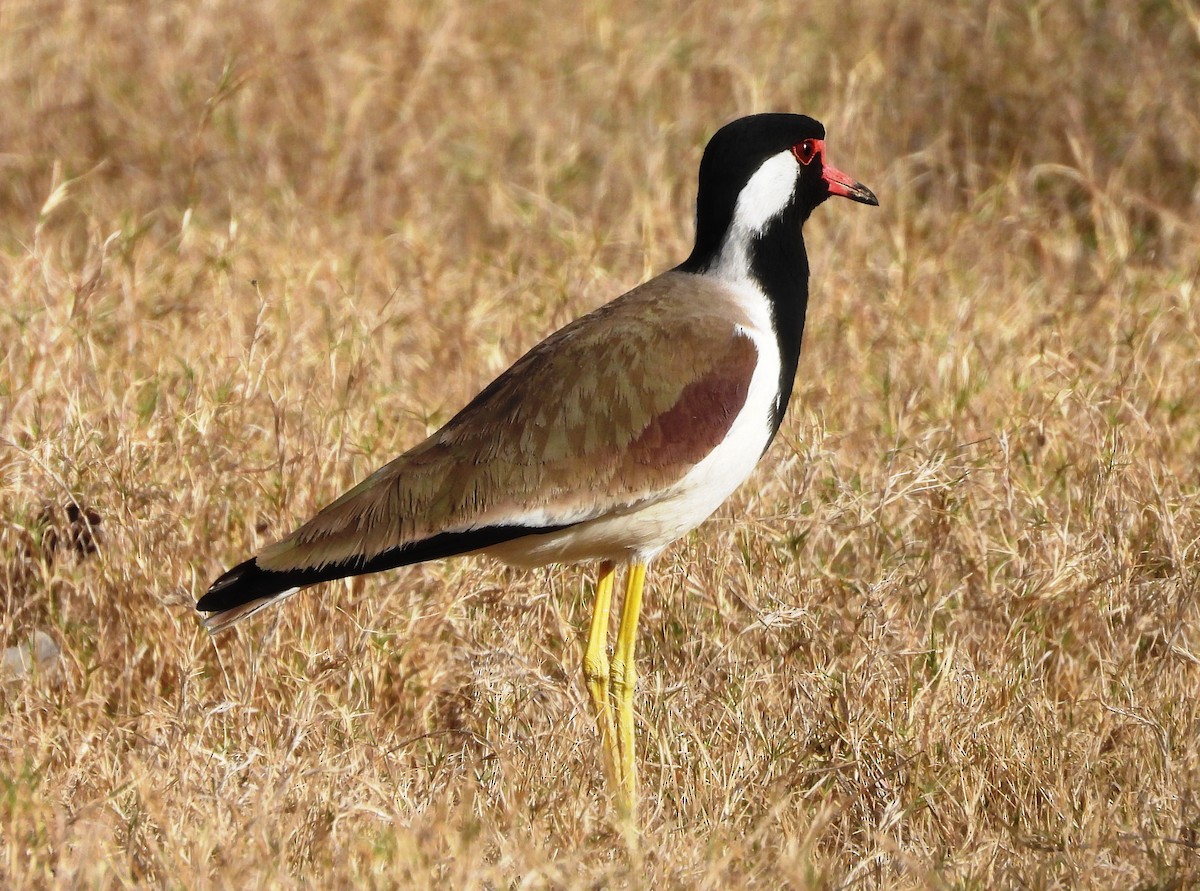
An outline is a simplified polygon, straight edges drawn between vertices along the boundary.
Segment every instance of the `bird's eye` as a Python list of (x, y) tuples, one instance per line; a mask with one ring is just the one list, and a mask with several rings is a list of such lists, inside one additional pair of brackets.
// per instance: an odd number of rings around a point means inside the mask
[(811, 162), (817, 153), (817, 140), (807, 139), (802, 142), (797, 144), (792, 147), (792, 152), (800, 164), (806, 166)]

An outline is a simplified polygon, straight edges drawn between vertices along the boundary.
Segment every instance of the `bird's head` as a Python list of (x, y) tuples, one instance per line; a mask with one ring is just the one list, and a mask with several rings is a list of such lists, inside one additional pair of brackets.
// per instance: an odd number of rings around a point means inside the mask
[(879, 205), (875, 195), (866, 187), (830, 164), (827, 159), (824, 127), (820, 122), (803, 115), (772, 113), (744, 117), (727, 124), (714, 134), (705, 150), (700, 166), (697, 202), (697, 237), (692, 259), (715, 258), (723, 243), (731, 234), (743, 239), (758, 237), (776, 224), (802, 224), (816, 207), (832, 195), (869, 205)]

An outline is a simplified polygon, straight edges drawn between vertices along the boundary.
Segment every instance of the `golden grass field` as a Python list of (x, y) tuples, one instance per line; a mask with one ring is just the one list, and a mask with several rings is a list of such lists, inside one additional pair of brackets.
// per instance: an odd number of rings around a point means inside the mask
[[(1191, 0), (771, 3), (473, 2), (437, 4), (8, 0), (0, 8), (0, 636), (13, 659), (0, 688), (0, 886), (25, 887), (870, 888), (1187, 888), (1200, 882), (1200, 47), (1200, 14)], [(749, 485), (652, 567), (640, 641), (641, 844), (632, 845), (612, 823), (588, 700), (578, 679), (594, 566), (523, 573), (470, 557), (320, 587), (214, 641), (190, 608), (211, 580), (443, 422), (495, 374), (550, 331), (687, 256), (699, 152), (722, 122), (763, 109), (807, 112), (827, 124), (830, 160), (877, 191), (880, 209), (829, 201), (805, 228), (813, 272), (808, 328), (790, 417)], [(38, 631), (62, 651), (22, 673), (14, 659)]]

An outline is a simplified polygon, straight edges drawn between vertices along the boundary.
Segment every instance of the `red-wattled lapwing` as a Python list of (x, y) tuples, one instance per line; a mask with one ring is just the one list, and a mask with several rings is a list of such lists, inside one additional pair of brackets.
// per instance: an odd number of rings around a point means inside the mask
[[(433, 435), (363, 480), (295, 531), (219, 577), (196, 605), (214, 632), (320, 582), (461, 554), (484, 553), (524, 567), (595, 560), (601, 564), (582, 669), (604, 745), (609, 782), (622, 811), (630, 814), (636, 800), (633, 713), (635, 639), (647, 563), (672, 542), (700, 524), (746, 479), (772, 440), (786, 410), (796, 373), (806, 309), (809, 268), (800, 229), (812, 210), (832, 195), (871, 205), (879, 204), (870, 190), (826, 162), (823, 125), (807, 116), (761, 113), (721, 127), (708, 144), (699, 169), (695, 247), (686, 261), (561, 329), (533, 348)], [(630, 566), (611, 666), (606, 651), (616, 565)]]

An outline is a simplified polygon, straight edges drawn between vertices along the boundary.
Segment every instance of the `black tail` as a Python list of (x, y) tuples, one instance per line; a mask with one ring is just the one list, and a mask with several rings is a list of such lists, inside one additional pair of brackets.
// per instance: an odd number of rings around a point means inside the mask
[(476, 551), (524, 536), (550, 533), (565, 529), (567, 525), (536, 527), (499, 525), (452, 533), (443, 533), (366, 558), (358, 557), (314, 567), (301, 567), (275, 570), (259, 566), (256, 557), (239, 564), (216, 579), (196, 604), (196, 610), (209, 613), (204, 624), (213, 631), (220, 630), (261, 609), (302, 589), (318, 583)]
[(252, 558), (229, 570), (214, 581), (208, 590), (197, 602), (196, 610), (207, 612), (219, 612), (235, 608), (251, 601), (274, 596), (288, 590), (307, 586), (347, 575), (345, 567), (328, 566), (317, 569), (299, 569), (283, 571), (265, 570), (258, 566), (256, 558)]
[(220, 631), (264, 608), (289, 597), (304, 588), (322, 582), (392, 567), (413, 561), (385, 562), (378, 558), (367, 561), (357, 559), (311, 568), (272, 570), (259, 567), (256, 556), (236, 566), (215, 580), (208, 590), (196, 603), (196, 610), (209, 613), (203, 623), (212, 632)]

